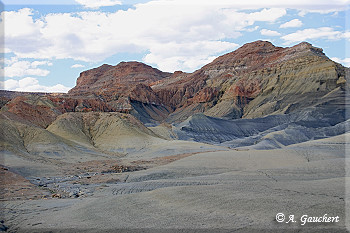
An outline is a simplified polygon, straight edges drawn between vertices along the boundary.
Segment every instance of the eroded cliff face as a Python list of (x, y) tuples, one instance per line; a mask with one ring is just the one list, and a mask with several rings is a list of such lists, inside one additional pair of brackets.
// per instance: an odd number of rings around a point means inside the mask
[(223, 55), (194, 73), (182, 75), (170, 80), (163, 80), (151, 87), (164, 103), (168, 103), (174, 106), (176, 110), (167, 118), (169, 122), (183, 121), (196, 112), (202, 112), (210, 116), (232, 118), (252, 118), (275, 114), (280, 114), (292, 112), (311, 106), (320, 98), (327, 98), (326, 95), (331, 92), (344, 90), (346, 83), (345, 73), (347, 69), (327, 58), (320, 48), (314, 48), (311, 44), (304, 42), (289, 48), (276, 47), (269, 42), (263, 41), (258, 41), (245, 45), (233, 52)]
[[(347, 84), (346, 72), (350, 69), (332, 61), (323, 53), (322, 49), (314, 47), (310, 44), (305, 42), (288, 48), (277, 47), (266, 41), (256, 41), (245, 45), (234, 51), (219, 57), (212, 62), (192, 73), (186, 73), (179, 71), (172, 73), (166, 73), (139, 62), (122, 62), (116, 66), (104, 65), (81, 73), (76, 86), (66, 95), (54, 95), (50, 94), (28, 97), (20, 96), (16, 98), (10, 97), (8, 92), (2, 104), (4, 110), (10, 113), (45, 127), (53, 121), (59, 115), (66, 112), (87, 112), (91, 111), (110, 112), (114, 111), (130, 113), (145, 122), (181, 122), (196, 113), (203, 113), (208, 116), (221, 117), (228, 119), (245, 118), (254, 118), (277, 114), (292, 113), (310, 107), (318, 107), (333, 104), (344, 104), (344, 97)], [(333, 96), (338, 96), (336, 101)]]
[(146, 102), (155, 101), (154, 96), (148, 97), (152, 95), (152, 90), (146, 88), (149, 84), (160, 80), (170, 75), (170, 73), (163, 72), (139, 62), (122, 62), (115, 66), (103, 65), (97, 68), (82, 72), (77, 80), (77, 85), (67, 93), (73, 96), (84, 96), (93, 94), (102, 97), (107, 101), (117, 100), (121, 97), (131, 96), (135, 90), (136, 85), (143, 90), (150, 93), (143, 95), (144, 99), (142, 100), (140, 96), (132, 95), (134, 99)]
[(4, 105), (4, 106), (1, 110), (1, 114), (3, 114), (9, 118), (14, 118), (19, 121), (32, 124), (45, 128), (49, 125), (61, 114), (69, 112), (115, 112), (117, 109), (98, 98), (76, 98), (64, 95), (50, 94), (42, 95), (30, 94), (32, 95), (19, 96), (15, 97)]

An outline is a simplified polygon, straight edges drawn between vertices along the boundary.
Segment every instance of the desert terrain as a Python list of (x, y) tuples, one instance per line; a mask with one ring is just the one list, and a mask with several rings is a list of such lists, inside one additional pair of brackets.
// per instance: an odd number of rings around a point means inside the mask
[[(292, 47), (282, 48), (265, 41), (255, 41), (220, 57), (193, 73), (167, 73), (138, 62), (124, 62), (115, 66), (107, 65), (83, 72), (77, 80), (77, 85), (66, 94), (28, 93), (1, 91), (0, 131), (1, 145), (1, 230), (8, 232), (347, 232), (350, 228), (350, 185), (349, 138), (347, 106), (349, 98), (348, 85), (349, 69), (327, 58), (320, 49), (305, 42)], [(332, 222), (302, 222), (305, 215), (309, 217), (338, 217)], [(275, 216), (282, 212), (286, 218), (279, 222)], [(286, 223), (292, 215), (294, 221)]]

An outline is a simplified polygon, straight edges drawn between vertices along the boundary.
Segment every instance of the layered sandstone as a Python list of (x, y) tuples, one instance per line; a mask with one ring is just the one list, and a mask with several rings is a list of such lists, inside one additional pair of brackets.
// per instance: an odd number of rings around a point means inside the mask
[(346, 86), (346, 73), (348, 69), (332, 61), (323, 53), (322, 49), (314, 47), (308, 43), (304, 42), (289, 48), (276, 47), (269, 42), (263, 41), (257, 41), (245, 45), (233, 52), (223, 55), (194, 73), (182, 75), (171, 80), (165, 80), (151, 87), (163, 102), (174, 106), (176, 110), (168, 117), (168, 121), (182, 121), (196, 112), (203, 112), (209, 116), (235, 118), (252, 118), (275, 114), (281, 114), (300, 110), (306, 107), (311, 106), (319, 99), (333, 91), (342, 91)]
[(51, 94), (41, 95), (33, 94), (24, 96), (20, 95), (10, 100), (5, 104), (1, 110), (1, 112), (11, 118), (15, 118), (20, 121), (22, 121), (36, 125), (45, 128), (49, 125), (60, 115), (67, 112), (112, 112), (117, 111), (117, 109), (98, 98), (76, 98), (68, 96), (62, 95), (49, 95)]
[[(156, 101), (155, 97), (152, 94), (152, 90), (146, 87), (151, 83), (158, 81), (171, 75), (169, 73), (163, 72), (139, 62), (122, 62), (115, 66), (107, 65), (105, 64), (97, 68), (82, 72), (77, 80), (77, 85), (67, 93), (74, 96), (84, 96), (93, 94), (101, 97), (108, 101), (118, 100), (121, 97), (130, 96), (136, 100), (145, 102)], [(141, 98), (135, 89), (137, 86), (143, 90), (139, 91), (146, 92)]]
[[(277, 47), (266, 41), (256, 41), (245, 45), (234, 51), (219, 57), (212, 62), (192, 73), (177, 71), (173, 74), (164, 72), (139, 62), (122, 62), (115, 66), (104, 65), (81, 73), (76, 86), (69, 91), (68, 95), (39, 94), (34, 96), (42, 101), (30, 100), (22, 95), (17, 96), (12, 93), (5, 93), (2, 103), (5, 110), (29, 120), (31, 119), (42, 127), (46, 127), (59, 115), (66, 112), (84, 112), (93, 111), (108, 112), (113, 111), (130, 113), (145, 122), (182, 122), (195, 113), (201, 112), (209, 116), (229, 118), (229, 119), (262, 117), (273, 114), (281, 114), (299, 111), (305, 108), (314, 106), (318, 100), (324, 98), (327, 105), (327, 96), (332, 92), (343, 93), (347, 86), (347, 73), (349, 69), (332, 61), (323, 53), (322, 49), (314, 47), (310, 44), (305, 42), (288, 48)], [(35, 104), (41, 102), (46, 104)]]

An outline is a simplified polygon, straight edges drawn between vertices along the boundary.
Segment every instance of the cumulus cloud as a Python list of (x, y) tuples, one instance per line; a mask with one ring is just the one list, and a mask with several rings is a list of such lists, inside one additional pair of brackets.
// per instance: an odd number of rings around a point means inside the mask
[(86, 67), (84, 65), (80, 64), (75, 64), (70, 67), (72, 68), (81, 68)]
[(51, 66), (52, 64), (53, 63), (46, 61), (37, 61), (31, 62), (22, 60), (20, 61), (16, 58), (15, 57), (10, 59), (5, 59), (5, 64), (7, 65), (4, 69), (0, 69), (0, 72), (3, 76), (8, 77), (21, 77), (29, 75), (34, 76), (47, 76), (50, 72), (49, 70), (38, 68), (38, 66), (44, 66), (42, 65)]
[(301, 21), (298, 19), (294, 19), (292, 20), (280, 25), (280, 28), (286, 28), (301, 27), (303, 25), (302, 21)]
[(40, 30), (44, 27), (45, 23), (39, 20), (34, 21), (32, 17), (33, 15), (33, 10), (26, 8), (24, 8), (17, 11), (2, 11), (0, 15), (0, 28), (3, 28), (5, 30), (0, 30), (0, 38), (2, 39), (1, 43), (5, 41), (5, 53), (13, 52), (11, 48), (15, 48), (15, 51), (27, 53), (34, 52), (39, 48), (45, 46), (49, 46), (51, 43), (43, 38)]
[[(172, 44), (175, 48), (192, 43), (197, 44), (203, 43), (208, 44), (212, 42), (238, 38), (245, 31), (257, 30), (256, 22), (275, 22), (287, 14), (286, 8), (302, 10), (314, 10), (322, 12), (343, 10), (345, 6), (350, 0), (335, 0), (330, 3), (328, 0), (287, 0), (283, 1), (269, 0), (265, 1), (251, 0), (242, 1), (222, 0), (213, 1), (163, 0), (154, 0), (149, 2), (135, 5), (132, 9), (111, 12), (89, 11), (70, 13), (55, 13), (34, 17), (34, 12), (27, 8), (16, 11), (2, 12), (1, 19), (5, 18), (5, 42), (6, 50), (12, 52), (17, 56), (21, 58), (50, 59), (62, 59), (71, 58), (78, 61), (99, 62), (115, 54), (127, 52), (134, 53), (147, 53), (144, 61), (153, 61), (156, 65), (161, 66), (161, 62), (167, 60), (179, 65), (172, 69), (189, 69), (194, 66), (184, 62), (184, 59), (196, 61), (198, 66), (203, 65), (205, 61), (209, 60), (217, 55), (217, 51), (207, 50), (206, 54), (201, 53), (201, 47), (196, 50), (189, 49), (186, 55), (173, 53), (166, 49), (159, 51), (159, 47), (165, 48), (165, 45)], [(76, 0), (87, 7), (97, 7), (119, 2), (114, 0)], [(227, 49), (230, 50), (237, 45), (232, 43)], [(278, 32), (269, 32), (275, 36)], [(247, 12), (241, 9), (250, 9)], [(269, 33), (267, 30), (261, 33)], [(163, 64), (164, 67), (170, 67)]]
[(190, 6), (188, 5), (215, 6), (228, 6), (237, 8), (242, 9), (248, 9), (269, 8), (273, 7), (274, 8), (286, 8), (302, 10), (307, 12), (308, 11), (323, 13), (338, 11), (343, 11), (345, 6), (349, 5), (350, 1), (348, 0), (331, 0), (333, 1), (325, 0), (285, 0), (281, 1), (277, 0), (267, 0), (263, 1), (259, 0), (248, 0), (242, 1), (222, 0), (208, 1), (198, 0), (161, 0), (159, 1), (154, 1), (160, 4), (175, 5)]
[(43, 21), (37, 20), (39, 21), (34, 21), (32, 17), (34, 12), (30, 9), (28, 8), (24, 8), (17, 11), (2, 11), (1, 14), (1, 19), (7, 18), (6, 19), (6, 21), (8, 21), (10, 27), (4, 27), (5, 31), (1, 33), (3, 33), (7, 36), (12, 38), (16, 37), (27, 36), (31, 36), (36, 33), (40, 35), (40, 30), (44, 25)]
[[(214, 51), (209, 49), (207, 54), (203, 54), (198, 46), (196, 51), (189, 47), (186, 56), (172, 53), (167, 49), (160, 50), (156, 48), (169, 44), (174, 44), (176, 48), (191, 43), (202, 43), (209, 44), (213, 41), (218, 41), (229, 38), (238, 38), (245, 29), (254, 27), (254, 22), (274, 22), (286, 14), (286, 10), (280, 8), (262, 9), (246, 12), (239, 11), (233, 8), (220, 6), (214, 7), (192, 5), (187, 7), (176, 5), (170, 7), (166, 4), (160, 4), (166, 0), (136, 5), (135, 9), (122, 10), (112, 13), (95, 11), (89, 12), (47, 14), (37, 19), (33, 19), (33, 11), (29, 9), (2, 13), (6, 23), (5, 32), (5, 46), (17, 56), (21, 58), (52, 59), (60, 59), (71, 58), (75, 60), (94, 62), (99, 62), (115, 54), (124, 52), (139, 53), (149, 52), (146, 61), (151, 57), (160, 57), (171, 60), (178, 60), (177, 64), (184, 64), (184, 67), (172, 67), (178, 69), (193, 67), (182, 62), (183, 59), (194, 60), (198, 58), (196, 54), (201, 53), (201, 57), (198, 61), (199, 66), (217, 54), (220, 49)], [(237, 45), (232, 42), (230, 46), (224, 45), (229, 51)], [(26, 25), (26, 32), (21, 32), (21, 25)], [(186, 50), (185, 46), (182, 50)]]
[(27, 77), (20, 80), (18, 80), (10, 79), (3, 82), (0, 82), (1, 89), (9, 90), (13, 91), (34, 92), (48, 92), (53, 93), (51, 92), (67, 93), (70, 88), (65, 86), (61, 84), (59, 84), (52, 86), (46, 86), (40, 85), (38, 80), (36, 78), (28, 77)]
[(258, 26), (254, 26), (256, 27), (247, 28), (246, 30), (247, 32), (251, 32), (255, 31), (260, 27)]
[(350, 67), (350, 58), (345, 58), (343, 59), (335, 57), (332, 57), (331, 60), (332, 60), (343, 65), (347, 67)]
[(82, 5), (86, 8), (97, 9), (101, 7), (108, 6), (122, 5), (121, 1), (115, 0), (76, 0), (74, 1)]
[(322, 27), (320, 28), (312, 28), (301, 30), (297, 30), (299, 31), (280, 37), (287, 42), (285, 43), (288, 44), (298, 42), (315, 39), (319, 39), (338, 40), (346, 37), (346, 33), (341, 32), (339, 31), (335, 31), (333, 28), (329, 27)]
[[(156, 46), (153, 46), (149, 54), (145, 56), (144, 61), (153, 64), (157, 64), (160, 69), (166, 71), (172, 72), (176, 70), (176, 67), (181, 67), (183, 71), (192, 71), (202, 65), (210, 62), (216, 58), (216, 56), (208, 56), (208, 54), (220, 54), (224, 51), (237, 49), (238, 44), (226, 42), (216, 41), (209, 41), (207, 42), (189, 42), (180, 44), (174, 43), (160, 44)], [(170, 53), (163, 53), (163, 51), (167, 51)]]
[(265, 29), (263, 29), (260, 31), (261, 35), (268, 36), (280, 36), (281, 34), (279, 32), (271, 30)]

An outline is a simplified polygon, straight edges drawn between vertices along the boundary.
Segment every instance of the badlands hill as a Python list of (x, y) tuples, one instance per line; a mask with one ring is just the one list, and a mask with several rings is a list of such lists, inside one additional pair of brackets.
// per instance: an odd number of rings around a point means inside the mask
[[(106, 65), (82, 72), (75, 87), (66, 94), (28, 93), (1, 91), (0, 132), (0, 174), (3, 179), (0, 185), (0, 197), (3, 213), (0, 220), (0, 229), (10, 232), (264, 232), (347, 232), (350, 199), (346, 194), (345, 183), (349, 181), (346, 170), (350, 165), (346, 156), (349, 118), (347, 114), (349, 69), (329, 59), (320, 49), (304, 42), (289, 48), (276, 47), (269, 42), (255, 41), (220, 57), (193, 73), (167, 73), (138, 62), (124, 62), (114, 66)], [(306, 214), (313, 216), (339, 216), (339, 223), (314, 223), (300, 224), (300, 217)], [(295, 214), (297, 222), (291, 224), (277, 223), (276, 213)]]
[[(349, 69), (329, 59), (322, 50), (304, 42), (288, 48), (277, 47), (267, 41), (257, 41), (243, 45), (237, 50), (219, 57), (193, 73), (184, 73), (180, 71), (173, 73), (167, 73), (138, 62), (123, 62), (115, 66), (104, 65), (81, 73), (76, 86), (66, 94), (54, 94), (34, 93), (28, 94), (2, 91), (2, 106), (1, 113), (8, 118), (25, 124), (34, 125), (48, 130), (53, 129), (62, 137), (70, 140), (74, 136), (77, 142), (94, 144), (91, 140), (86, 128), (81, 129), (81, 134), (67, 135), (73, 132), (67, 122), (75, 122), (79, 125), (87, 127), (89, 120), (81, 114), (65, 114), (76, 112), (116, 112), (129, 113), (148, 126), (157, 126), (149, 128), (164, 138), (192, 140), (215, 144), (225, 143), (229, 147), (260, 145), (259, 148), (277, 148), (291, 144), (345, 133), (346, 111)], [(110, 121), (94, 120), (98, 127), (106, 128)], [(137, 123), (137, 129), (145, 133), (144, 125)], [(146, 135), (153, 135), (149, 131)]]
[[(75, 95), (81, 93), (98, 95), (108, 103), (125, 102), (125, 106), (132, 109), (132, 113), (146, 123), (152, 119), (154, 114), (150, 114), (150, 109), (158, 109), (165, 121), (170, 122), (180, 122), (197, 112), (202, 112), (209, 116), (233, 119), (240, 118), (253, 118), (276, 114), (290, 113), (314, 105), (320, 98), (325, 99), (329, 93), (334, 92), (342, 94), (346, 87), (346, 73), (348, 69), (330, 60), (321, 50), (305, 42), (289, 48), (276, 47), (268, 41), (256, 41), (245, 45), (235, 51), (222, 56), (200, 69), (192, 73), (175, 72), (174, 74), (164, 73), (139, 63), (121, 63), (115, 67), (104, 65), (95, 69), (81, 73), (76, 86), (68, 93)], [(140, 85), (137, 88), (134, 84), (136, 79)], [(125, 71), (125, 65), (129, 68)], [(119, 93), (115, 94), (117, 88)]]
[(91, 113), (67, 113), (60, 116), (47, 128), (48, 131), (65, 139), (69, 140), (87, 147), (94, 147), (106, 152), (124, 152), (144, 148), (152, 144), (159, 143), (163, 141), (160, 137), (147, 128), (139, 121), (129, 114), (115, 113)]
[(105, 113), (99, 112), (81, 113), (77, 112), (75, 113), (66, 113), (60, 116), (45, 129), (36, 125), (23, 121), (23, 122), (11, 119), (6, 114), (1, 114), (0, 128), (1, 146), (3, 151), (9, 151), (13, 153), (37, 159), (58, 158), (65, 162), (78, 159), (83, 155), (86, 157), (91, 157), (103, 154), (110, 154), (120, 156), (128, 152), (141, 149), (164, 140), (147, 128), (139, 121), (129, 114), (117, 113)]
[[(345, 114), (347, 99), (349, 69), (329, 59), (321, 50), (305, 42), (292, 47), (282, 48), (265, 41), (257, 41), (243, 45), (237, 50), (219, 57), (193, 73), (185, 73), (178, 71), (172, 74), (167, 73), (138, 62), (123, 62), (115, 66), (105, 65), (81, 73), (76, 85), (68, 94), (22, 93), (3, 91), (1, 113), (4, 118), (36, 130), (45, 130), (46, 135), (53, 133), (63, 139), (102, 150), (113, 151), (124, 150), (132, 137), (140, 149), (155, 138), (194, 140), (214, 144), (222, 144), (230, 147), (253, 146), (258, 149), (277, 148), (300, 142), (337, 135), (344, 133), (347, 118)], [(121, 118), (115, 112), (126, 113), (125, 118), (111, 124), (111, 119)], [(119, 127), (126, 127), (128, 131), (115, 130)], [(98, 114), (98, 112), (114, 112), (115, 114)], [(110, 131), (117, 132), (118, 135), (108, 135)], [(146, 128), (143, 124), (156, 127)], [(92, 112), (86, 115), (82, 112)], [(128, 125), (123, 124), (128, 121)]]

